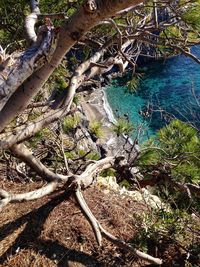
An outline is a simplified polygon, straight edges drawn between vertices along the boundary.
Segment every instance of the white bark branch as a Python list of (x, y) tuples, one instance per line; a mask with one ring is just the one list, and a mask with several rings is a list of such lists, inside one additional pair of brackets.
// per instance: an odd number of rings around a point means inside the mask
[(31, 0), (30, 2), (31, 14), (26, 17), (25, 22), (25, 27), (27, 34), (28, 38), (31, 43), (35, 43), (37, 40), (37, 36), (35, 30), (35, 25), (38, 19), (38, 14), (40, 14), (39, 4), (39, 0)]
[(18, 202), (35, 200), (43, 197), (55, 191), (58, 186), (59, 183), (56, 181), (52, 181), (54, 182), (51, 182), (39, 189), (31, 191), (31, 192), (15, 194), (13, 193), (8, 193), (7, 191), (0, 189), (0, 197), (2, 197), (2, 199), (0, 199), (0, 211), (9, 203), (13, 203)]
[(26, 146), (22, 144), (18, 144), (11, 147), (10, 149), (16, 156), (22, 160), (29, 166), (39, 175), (45, 179), (47, 180), (54, 181), (67, 181), (69, 178), (69, 176), (64, 175), (55, 173), (51, 171), (46, 167), (37, 159), (36, 159), (28, 148), (26, 148)]
[(50, 28), (44, 25), (43, 25), (37, 37), (38, 38), (36, 43), (19, 56), (15, 63), (15, 67), (13, 68), (5, 82), (1, 83), (0, 88), (0, 97), (5, 97), (7, 98), (0, 101), (0, 111), (6, 102), (6, 101), (17, 88), (35, 71), (40, 68), (43, 64), (49, 60), (52, 55), (53, 51), (53, 43), (56, 38), (53, 28)]
[(46, 64), (39, 70), (34, 73), (20, 86), (16, 92), (12, 95), (4, 106), (0, 113), (0, 132), (4, 129), (7, 124), (29, 104), (31, 100), (38, 92), (42, 87), (54, 70), (60, 63), (62, 59), (72, 46), (85, 35), (85, 33), (93, 27), (100, 21), (110, 17), (115, 14), (119, 11), (126, 8), (130, 6), (136, 5), (142, 1), (140, 0), (128, 0), (124, 1), (114, 0), (93, 0), (93, 5), (88, 5), (88, 1), (84, 2), (84, 3), (80, 8), (71, 18), (67, 23), (62, 26), (60, 32), (58, 40), (57, 47), (51, 60), (48, 64)]
[(129, 252), (133, 253), (135, 255), (141, 259), (153, 264), (157, 265), (161, 265), (162, 264), (162, 260), (158, 258), (156, 258), (150, 255), (140, 251), (134, 248), (129, 244), (122, 240), (114, 236), (110, 233), (104, 229), (95, 217), (85, 201), (85, 200), (82, 194), (80, 187), (78, 187), (75, 193), (78, 202), (85, 215), (92, 227), (96, 238), (99, 245), (101, 245), (102, 241), (102, 235), (108, 240), (110, 241), (117, 246), (122, 248)]
[(120, 247), (132, 253), (141, 259), (142, 259), (150, 263), (157, 265), (161, 265), (162, 263), (162, 259), (158, 258), (156, 258), (146, 253), (140, 251), (132, 247), (131, 244), (126, 243), (126, 242), (114, 236), (107, 231), (99, 224), (99, 227), (104, 237), (119, 247)]

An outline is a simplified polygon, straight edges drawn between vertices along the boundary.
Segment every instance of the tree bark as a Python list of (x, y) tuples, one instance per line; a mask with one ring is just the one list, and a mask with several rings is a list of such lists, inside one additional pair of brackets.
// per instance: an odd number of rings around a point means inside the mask
[(13, 120), (16, 115), (23, 111), (25, 107), (29, 104), (32, 98), (37, 94), (54, 70), (60, 63), (62, 59), (72, 46), (85, 35), (85, 33), (93, 27), (100, 21), (104, 19), (115, 15), (119, 11), (142, 2), (141, 0), (123, 0), (125, 1), (117, 0), (96, 0), (91, 1), (85, 1), (78, 11), (67, 21), (63, 25), (60, 30), (57, 47), (50, 62), (46, 64), (39, 70), (32, 74), (14, 93), (5, 104), (0, 113), (0, 132)]

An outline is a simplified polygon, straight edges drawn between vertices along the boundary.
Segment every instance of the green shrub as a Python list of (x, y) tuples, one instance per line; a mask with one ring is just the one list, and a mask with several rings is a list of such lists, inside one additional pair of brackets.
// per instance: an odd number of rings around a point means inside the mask
[(136, 92), (138, 87), (139, 87), (143, 74), (141, 73), (139, 74), (135, 74), (135, 75), (132, 79), (127, 82), (127, 88), (126, 92), (130, 93), (134, 93)]
[(87, 159), (94, 160), (99, 160), (100, 159), (100, 155), (96, 152), (90, 152), (86, 157)]
[(95, 120), (95, 121), (90, 122), (89, 127), (90, 132), (96, 136), (98, 138), (99, 138), (103, 137), (104, 133), (103, 135), (102, 122), (98, 121)]
[(112, 169), (114, 168), (108, 168), (110, 169), (106, 169), (100, 172), (99, 176), (104, 177), (112, 176), (116, 176), (116, 170)]
[(173, 245), (177, 245), (179, 244), (183, 247), (184, 245), (186, 249), (192, 249), (193, 241), (193, 237), (191, 233), (188, 229), (198, 229), (198, 224), (193, 220), (191, 215), (190, 215), (185, 212), (178, 210), (174, 211), (166, 211), (162, 209), (158, 210), (155, 210), (150, 213), (146, 213), (137, 216), (138, 225), (137, 223), (136, 225), (138, 233), (134, 238), (132, 242), (133, 246), (137, 247), (141, 249), (146, 252), (150, 250), (153, 251), (160, 247), (164, 247), (166, 243)]
[(120, 118), (117, 122), (113, 127), (113, 131), (117, 134), (117, 136), (123, 135), (121, 134), (129, 135), (133, 132), (134, 128), (132, 124), (125, 119), (124, 118)]
[(158, 133), (153, 143), (151, 142), (149, 149), (147, 148), (141, 154), (139, 161), (139, 165), (145, 168), (150, 165), (162, 165), (166, 163), (170, 169), (171, 175), (178, 181), (183, 182), (199, 182), (199, 176), (200, 164), (199, 159), (200, 143), (200, 139), (197, 130), (189, 126), (185, 123), (178, 120), (174, 120), (167, 126), (161, 129)]
[(63, 121), (62, 127), (64, 132), (67, 133), (70, 131), (71, 131), (77, 127), (81, 120), (80, 116), (78, 115), (75, 115), (71, 116), (67, 116)]
[(35, 134), (29, 141), (29, 143), (32, 147), (36, 147), (38, 144), (38, 143), (50, 136), (51, 133), (49, 129), (47, 128), (45, 128)]
[(187, 183), (196, 184), (200, 182), (199, 172), (200, 168), (199, 154), (200, 148), (200, 143), (199, 132), (187, 124), (178, 120), (173, 120), (170, 124), (159, 131), (153, 142), (151, 141), (147, 147), (141, 149), (141, 154), (138, 160), (137, 164), (139, 167), (141, 172), (144, 176), (144, 179), (151, 179), (156, 176), (158, 177), (157, 184), (159, 185), (157, 188), (157, 193), (173, 207), (181, 209), (200, 210), (200, 200), (192, 194), (192, 198), (189, 197), (189, 193), (183, 192), (171, 185), (174, 182), (183, 184)]

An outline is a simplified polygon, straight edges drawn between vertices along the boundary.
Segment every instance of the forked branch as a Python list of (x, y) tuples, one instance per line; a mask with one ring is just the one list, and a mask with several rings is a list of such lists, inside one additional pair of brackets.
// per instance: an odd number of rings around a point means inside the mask
[(102, 241), (102, 235), (108, 240), (110, 241), (117, 246), (123, 248), (123, 249), (132, 253), (141, 259), (153, 264), (157, 265), (161, 265), (162, 264), (162, 260), (158, 258), (153, 257), (150, 255), (140, 251), (134, 248), (129, 244), (122, 240), (114, 236), (104, 229), (95, 217), (85, 201), (85, 200), (81, 191), (80, 186), (78, 186), (75, 192), (76, 198), (78, 203), (83, 211), (84, 214), (88, 220), (92, 227), (95, 234), (95, 236), (99, 245), (101, 245)]

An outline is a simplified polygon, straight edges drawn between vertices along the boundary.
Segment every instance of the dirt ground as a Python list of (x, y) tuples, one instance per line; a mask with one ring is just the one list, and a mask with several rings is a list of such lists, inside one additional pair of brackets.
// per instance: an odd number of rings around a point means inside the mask
[[(0, 266), (17, 266), (21, 267), (34, 266), (119, 266), (131, 266), (132, 261), (135, 261), (136, 266), (143, 266), (131, 255), (125, 255), (125, 252), (117, 248), (105, 240), (102, 247), (98, 249), (91, 227), (78, 207), (74, 198), (70, 193), (58, 193), (36, 201), (23, 203), (11, 204), (6, 207), (0, 215)], [(90, 188), (85, 192), (85, 196), (90, 207), (103, 226), (113, 234), (127, 240), (133, 237), (136, 231), (134, 224), (134, 211), (144, 210), (143, 204), (134, 203), (131, 199), (120, 199), (116, 194), (104, 194), (96, 188)], [(27, 191), (27, 185), (10, 182), (4, 188), (17, 192), (21, 192), (26, 189)], [(30, 183), (29, 190), (40, 187), (42, 183)]]
[[(106, 240), (103, 240), (103, 245), (100, 249), (97, 245), (90, 225), (85, 218), (77, 205), (76, 201), (70, 192), (59, 191), (50, 196), (35, 201), (13, 204), (9, 204), (0, 214), (0, 267), (81, 267), (85, 266), (98, 267), (107, 267), (133, 266), (137, 267), (148, 266), (152, 266), (138, 259), (123, 250), (116, 247)], [(137, 234), (138, 217), (137, 215), (148, 211), (144, 203), (139, 203), (130, 198), (122, 196), (112, 191), (105, 193), (96, 187), (91, 187), (84, 192), (85, 198), (92, 211), (103, 227), (114, 235), (130, 242)], [(13, 192), (23, 192), (41, 187), (44, 182), (29, 182), (23, 183), (17, 179), (8, 181), (4, 179), (0, 179), (0, 187)], [(181, 256), (179, 251), (172, 246), (167, 246), (160, 253), (151, 250), (151, 255), (159, 257), (165, 257), (166, 263), (164, 266), (173, 266), (172, 262), (175, 255)], [(5, 177), (3, 171), (0, 174)]]

